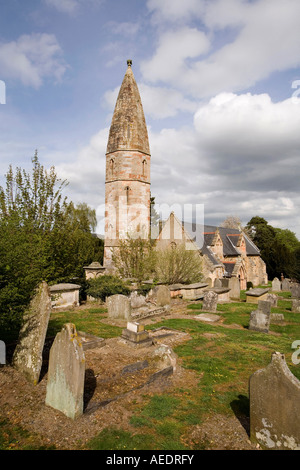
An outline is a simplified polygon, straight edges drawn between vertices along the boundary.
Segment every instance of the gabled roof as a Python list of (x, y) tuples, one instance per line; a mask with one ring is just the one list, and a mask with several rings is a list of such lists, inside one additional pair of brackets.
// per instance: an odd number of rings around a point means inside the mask
[(223, 252), (224, 256), (239, 256), (240, 252), (238, 248), (238, 244), (241, 234), (244, 237), (246, 245), (246, 254), (249, 256), (259, 256), (260, 252), (254, 243), (249, 239), (245, 233), (237, 229), (234, 229), (221, 227), (206, 225), (195, 224), (184, 222), (184, 227), (188, 233), (195, 241), (201, 251), (205, 250), (206, 252), (211, 251), (207, 248), (210, 247), (214, 239), (216, 233), (218, 230), (223, 244)]

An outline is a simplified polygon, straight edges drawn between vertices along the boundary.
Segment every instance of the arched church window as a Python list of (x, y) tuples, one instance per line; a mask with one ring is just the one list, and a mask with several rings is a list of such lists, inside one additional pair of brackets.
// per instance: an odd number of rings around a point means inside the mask
[(110, 162), (109, 166), (110, 164), (110, 172), (112, 176), (114, 173), (114, 159), (111, 159)]
[(142, 176), (146, 176), (147, 168), (147, 162), (145, 158), (142, 162)]

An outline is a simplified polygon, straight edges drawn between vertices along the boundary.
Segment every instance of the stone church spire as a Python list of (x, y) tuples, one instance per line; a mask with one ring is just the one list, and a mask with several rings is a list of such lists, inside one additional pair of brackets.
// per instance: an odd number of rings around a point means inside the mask
[(128, 67), (123, 80), (118, 96), (111, 124), (107, 148), (107, 154), (119, 150), (137, 150), (149, 155), (150, 153), (147, 128), (142, 104), (139, 91), (135, 79), (132, 69), (132, 61), (128, 59), (127, 63)]
[(109, 268), (113, 263), (113, 254), (118, 248), (120, 241), (129, 237), (138, 238), (148, 238), (150, 233), (150, 152), (147, 128), (140, 95), (132, 69), (132, 61), (128, 60), (127, 68), (118, 96), (114, 111), (109, 134), (106, 155), (105, 206), (105, 225), (104, 266)]

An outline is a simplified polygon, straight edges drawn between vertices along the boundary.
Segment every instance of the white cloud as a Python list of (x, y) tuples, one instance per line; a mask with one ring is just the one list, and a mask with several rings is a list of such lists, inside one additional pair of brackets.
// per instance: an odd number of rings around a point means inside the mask
[(185, 62), (187, 59), (196, 58), (208, 51), (210, 46), (210, 42), (204, 33), (194, 28), (183, 27), (175, 31), (170, 31), (163, 34), (160, 38), (156, 53), (151, 60), (142, 62), (141, 66), (141, 70), (145, 79), (152, 82), (156, 82), (163, 81), (171, 84), (185, 83)]
[(45, 0), (45, 3), (49, 6), (53, 7), (59, 11), (64, 13), (73, 14), (77, 9), (79, 4), (78, 0)]
[(103, 0), (44, 0), (45, 4), (56, 9), (60, 12), (65, 13), (71, 15), (73, 15), (79, 11), (79, 8), (88, 2), (93, 4), (95, 5), (99, 5), (103, 3)]
[[(162, 81), (173, 87), (177, 87), (189, 94), (198, 98), (213, 96), (222, 91), (241, 91), (261, 80), (270, 76), (273, 72), (299, 66), (300, 31), (299, 27), (300, 5), (299, 0), (258, 0), (254, 2), (242, 0), (221, 0), (206, 2), (196, 1), (186, 5), (186, 12), (192, 12), (197, 2), (204, 26), (210, 30), (206, 33), (212, 42), (220, 30), (230, 30), (234, 31), (234, 38), (223, 44), (215, 50), (211, 49), (211, 54), (199, 60), (199, 55), (208, 52), (208, 39), (200, 29), (184, 28), (178, 31), (169, 31), (164, 29), (161, 35), (155, 52), (151, 58), (142, 64), (143, 78), (155, 83)], [(163, 6), (159, 11), (157, 0), (152, 0), (148, 4), (156, 7), (156, 12), (160, 11), (161, 17), (165, 18)], [(171, 27), (166, 22), (166, 28)]]
[(20, 80), (24, 85), (31, 86), (38, 88), (42, 85), (43, 81), (46, 77), (53, 77), (56, 81), (60, 81), (67, 67), (62, 57), (62, 50), (54, 35), (45, 33), (33, 33), (30, 35), (22, 35), (15, 41), (4, 43), (0, 43), (0, 64), (1, 74), (3, 78), (10, 78)]
[(176, 22), (190, 19), (193, 17), (200, 17), (203, 10), (204, 4), (203, 0), (162, 0), (147, 0), (147, 6), (150, 12), (154, 14), (153, 20), (158, 23), (162, 21), (172, 22)]

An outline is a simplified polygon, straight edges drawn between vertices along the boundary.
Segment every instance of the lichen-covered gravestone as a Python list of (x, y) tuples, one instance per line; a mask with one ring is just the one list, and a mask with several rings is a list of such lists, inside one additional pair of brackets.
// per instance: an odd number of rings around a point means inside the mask
[(297, 282), (290, 284), (290, 289), (292, 297), (297, 298), (295, 299), (300, 299), (300, 283), (295, 283)]
[(130, 300), (127, 296), (120, 294), (114, 294), (116, 295), (109, 296), (106, 301), (107, 306), (108, 310), (108, 316), (111, 318), (116, 318), (129, 320), (131, 317), (131, 304)]
[(19, 336), (19, 340), (14, 352), (12, 361), (12, 365), (24, 375), (28, 381), (35, 385), (38, 383), (42, 364), (42, 356), (46, 334), (48, 326), (51, 310), (51, 299), (49, 287), (46, 282), (42, 282), (37, 289), (31, 302), (23, 317), (23, 324)]
[(163, 285), (161, 285), (156, 287), (155, 286), (153, 294), (156, 300), (156, 305), (159, 306), (165, 306), (170, 304), (171, 300), (171, 295), (170, 290), (167, 286)]
[(250, 377), (249, 382), (250, 414), (250, 436), (251, 440), (257, 442), (265, 449), (282, 450), (300, 450), (300, 422), (298, 418), (300, 415), (300, 382), (291, 372), (286, 364), (284, 355), (278, 352), (272, 354), (271, 363), (265, 368), (257, 371)]
[(75, 419), (83, 413), (84, 380), (85, 376), (85, 357), (83, 348), (80, 338), (77, 334), (76, 329), (74, 324), (69, 323), (64, 325), (60, 333), (57, 334), (50, 351), (47, 383), (46, 400), (46, 405), (61, 411), (70, 418)]
[(258, 309), (251, 312), (250, 317), (249, 326), (249, 330), (254, 330), (260, 332), (269, 333), (270, 319), (271, 305), (269, 301), (264, 301), (260, 300), (262, 301), (258, 301)]
[(204, 293), (202, 308), (202, 311), (211, 312), (213, 313), (216, 312), (217, 308), (218, 294), (213, 291), (208, 291)]

